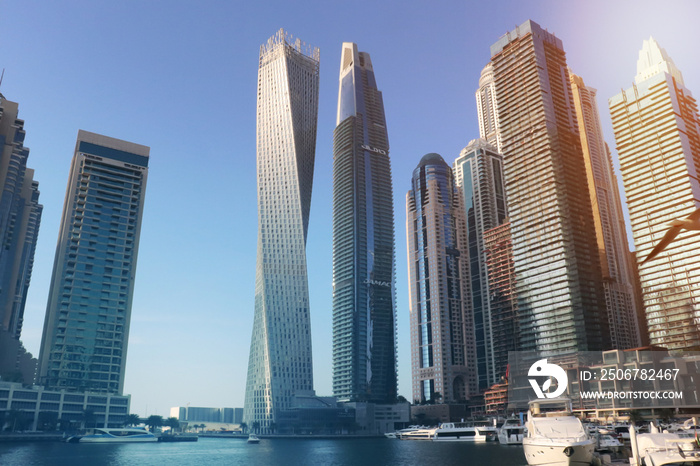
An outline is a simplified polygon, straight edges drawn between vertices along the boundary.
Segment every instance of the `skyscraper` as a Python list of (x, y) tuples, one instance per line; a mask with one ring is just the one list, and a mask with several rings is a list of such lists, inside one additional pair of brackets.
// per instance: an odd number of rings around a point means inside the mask
[(587, 183), (581, 179), (585, 166), (562, 41), (532, 21), (527, 21), (491, 45), (491, 61), (494, 71), (496, 95), (511, 226), (522, 349), (538, 350), (544, 353), (604, 349), (610, 346), (599, 256), (593, 226), (592, 206)]
[(3, 337), (7, 336), (16, 340), (20, 338), (27, 292), (30, 282), (39, 227), (43, 207), (38, 202), (39, 194), (37, 182), (33, 180), (34, 171), (26, 166), (30, 150), (23, 145), (25, 137), (24, 121), (18, 118), (18, 104), (7, 100), (0, 93), (0, 239), (2, 246), (0, 250), (0, 332), (7, 332)]
[(391, 402), (397, 398), (397, 384), (395, 344), (395, 309), (394, 232), (393, 199), (389, 146), (381, 92), (377, 88), (372, 64), (369, 53), (359, 52), (355, 43), (344, 43), (342, 48), (337, 123), (334, 133), (333, 254), (333, 393), (341, 401)]
[(520, 345), (519, 339), (520, 333), (519, 328), (520, 324), (515, 293), (515, 279), (512, 250), (512, 243), (509, 222), (505, 222), (500, 225), (484, 232), (484, 242), (489, 284), (489, 301), (491, 316), (495, 366), (498, 379), (496, 383), (501, 382), (500, 377), (506, 378), (508, 365), (509, 351), (519, 351)]
[(468, 254), (462, 255), (462, 260), (469, 260), (469, 271), (471, 310), (473, 316), (478, 382), (479, 390), (485, 390), (498, 381), (501, 375), (495, 366), (494, 348), (508, 343), (494, 340), (486, 252), (484, 232), (503, 223), (507, 216), (505, 191), (503, 179), (503, 159), (495, 147), (482, 139), (477, 139), (470, 142), (462, 151), (455, 161), (453, 170), (456, 184), (464, 210), (463, 214), (466, 221)]
[(501, 153), (501, 136), (499, 126), (499, 122), (498, 111), (493, 63), (489, 62), (482, 70), (479, 81), (479, 88), (476, 92), (477, 111), (479, 127), (480, 137), (495, 147), (497, 152)]
[(39, 383), (49, 388), (122, 394), (123, 390), (131, 311), (150, 151), (148, 147), (80, 130), (78, 136), (69, 176), (47, 305), (39, 362)]
[(700, 232), (684, 231), (655, 259), (642, 263), (669, 228), (668, 221), (685, 217), (700, 206), (700, 120), (696, 101), (684, 84), (682, 74), (667, 54), (654, 39), (644, 40), (637, 64), (637, 73), (633, 86), (610, 99), (609, 103), (635, 246), (644, 305), (651, 343), (673, 349), (700, 349), (700, 253)]
[(604, 140), (596, 100), (596, 90), (585, 85), (582, 78), (570, 72), (570, 78), (586, 168), (586, 173), (593, 212), (594, 225), (602, 272), (606, 306), (608, 311), (608, 322), (612, 347), (618, 349), (627, 349), (641, 346), (635, 298), (634, 279), (625, 226), (617, 180), (613, 171), (612, 161), (608, 147)]
[(319, 82), (319, 50), (307, 45), (281, 30), (260, 47), (258, 78), (257, 121), (258, 228), (255, 294), (255, 314), (250, 351), (243, 419), (250, 425), (257, 421), (264, 430), (277, 419), (277, 413), (290, 407), (294, 394), (313, 391), (313, 384), (306, 246), (314, 166)]
[(455, 190), (452, 171), (439, 154), (431, 153), (424, 156), (413, 173), (412, 186), (406, 197), (407, 227), (407, 253), (408, 259), (413, 401), (419, 401), (452, 403), (465, 400), (477, 393), (476, 369), (474, 359), (474, 334), (469, 296), (466, 226), (459, 194)]

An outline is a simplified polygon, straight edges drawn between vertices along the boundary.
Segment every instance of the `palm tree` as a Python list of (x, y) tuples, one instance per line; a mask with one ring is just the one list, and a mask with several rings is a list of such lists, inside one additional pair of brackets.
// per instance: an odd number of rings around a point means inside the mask
[(260, 428), (260, 422), (258, 421), (254, 421), (252, 424), (252, 428), (255, 433), (257, 433)]
[(151, 432), (155, 431), (155, 429), (160, 427), (164, 425), (163, 424), (164, 420), (162, 416), (158, 415), (152, 415), (147, 418), (146, 424)]
[(129, 426), (137, 426), (141, 424), (141, 419), (139, 415), (137, 414), (128, 414), (124, 422), (124, 425), (128, 427)]
[(171, 433), (174, 433), (177, 428), (178, 430), (180, 426), (180, 422), (178, 418), (174, 417), (170, 417), (165, 420), (164, 425), (170, 427), (171, 429)]
[(240, 424), (240, 428), (243, 433), (247, 433), (246, 432), (248, 428), (248, 427), (247, 423), (243, 422)]

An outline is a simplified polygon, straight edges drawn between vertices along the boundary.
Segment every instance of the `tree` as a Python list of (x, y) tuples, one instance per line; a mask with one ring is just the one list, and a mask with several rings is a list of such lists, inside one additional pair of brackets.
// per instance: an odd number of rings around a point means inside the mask
[(23, 411), (13, 409), (6, 412), (5, 417), (5, 421), (8, 425), (7, 430), (14, 432), (18, 430), (21, 431), (25, 429), (26, 424), (26, 420), (25, 415)]
[(255, 433), (259, 433), (258, 432), (260, 428), (260, 422), (258, 421), (254, 421), (252, 424), (252, 428)]
[(175, 432), (175, 430), (180, 428), (180, 422), (178, 418), (174, 417), (170, 417), (165, 420), (164, 425), (171, 428), (171, 432)]
[(163, 425), (164, 420), (162, 416), (158, 415), (152, 415), (147, 418), (146, 424), (149, 428), (149, 431), (153, 432), (154, 431), (158, 428), (162, 427)]
[(83, 419), (83, 427), (86, 428), (92, 427), (92, 428), (96, 427), (96, 416), (94, 410), (90, 409), (86, 409), (83, 413), (82, 417)]
[(397, 403), (408, 403), (408, 401), (404, 396), (400, 395), (397, 398)]
[(141, 419), (139, 415), (137, 414), (128, 414), (124, 422), (124, 425), (128, 427), (129, 426), (137, 426), (141, 424)]
[(269, 426), (270, 431), (273, 433), (275, 433), (277, 426), (276, 422), (271, 422)]
[(248, 427), (247, 423), (243, 422), (240, 424), (240, 428), (243, 433), (247, 433), (246, 432), (248, 428)]
[(440, 402), (442, 399), (442, 394), (439, 392), (435, 392), (434, 394), (433, 392), (433, 397), (432, 397), (435, 402), (436, 403), (440, 403)]
[(48, 431), (55, 431), (58, 423), (58, 413), (50, 411), (40, 411), (38, 417), (37, 426), (37, 430)]

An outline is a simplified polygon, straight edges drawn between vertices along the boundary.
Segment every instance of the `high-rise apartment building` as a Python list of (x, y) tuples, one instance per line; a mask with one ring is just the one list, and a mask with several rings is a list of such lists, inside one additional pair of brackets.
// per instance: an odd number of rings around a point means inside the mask
[(627, 349), (641, 346), (635, 298), (634, 279), (625, 226), (619, 190), (612, 163), (610, 152), (604, 138), (596, 101), (596, 89), (586, 86), (582, 78), (570, 72), (570, 77), (586, 170), (586, 174), (593, 212), (594, 226), (602, 272), (606, 306), (608, 311), (608, 322), (612, 347), (616, 349)]
[(377, 86), (369, 53), (359, 52), (355, 43), (344, 43), (342, 47), (337, 123), (334, 133), (333, 210), (333, 393), (341, 401), (393, 402), (397, 397), (395, 310), (394, 228), (392, 182), (388, 140), (382, 95)]
[(547, 354), (581, 350), (598, 350), (610, 347), (600, 262), (594, 233), (592, 208), (587, 181), (580, 176), (586, 171), (562, 41), (532, 21), (527, 21), (505, 35), (491, 46), (491, 62), (493, 66), (500, 133), (511, 227), (522, 349), (540, 351)]
[(30, 149), (24, 146), (25, 133), (24, 128), (24, 121), (18, 118), (18, 104), (7, 100), (0, 93), (0, 239), (2, 247), (0, 247), (0, 332), (5, 336), (19, 341), (21, 333), (25, 303), (32, 272), (33, 262), (41, 216), (43, 207), (38, 203), (39, 194), (37, 182), (33, 180), (34, 171), (26, 166)]
[(498, 379), (495, 383), (500, 383), (502, 378), (506, 377), (508, 365), (509, 352), (518, 351), (520, 347), (519, 338), (520, 333), (519, 328), (520, 324), (515, 293), (515, 279), (510, 228), (510, 223), (506, 221), (498, 226), (485, 231), (483, 235), (488, 276), (492, 334), (494, 343), (493, 348), (495, 368)]
[(244, 420), (249, 425), (257, 421), (264, 432), (276, 420), (279, 412), (290, 407), (295, 395), (313, 390), (312, 359), (306, 248), (315, 154), (319, 83), (319, 49), (307, 45), (281, 30), (260, 47), (258, 76), (257, 125), (258, 226), (254, 324), (251, 342), (244, 409)]
[(501, 224), (507, 218), (506, 198), (503, 177), (503, 159), (495, 147), (482, 139), (477, 139), (470, 142), (462, 151), (454, 163), (453, 170), (456, 186), (459, 194), (467, 229), (467, 243), (468, 253), (460, 259), (469, 261), (469, 273), (471, 308), (474, 325), (478, 386), (480, 390), (485, 390), (498, 381), (500, 377), (495, 364), (494, 349), (508, 342), (495, 341), (493, 332), (491, 306), (484, 232)]
[(123, 390), (130, 320), (150, 151), (148, 147), (80, 130), (78, 136), (69, 176), (49, 293), (40, 353), (38, 381), (47, 388), (122, 394)]
[(489, 62), (482, 70), (479, 81), (479, 88), (476, 92), (477, 113), (479, 126), (480, 137), (495, 147), (497, 152), (501, 154), (501, 138), (499, 126), (498, 108), (497, 104), (495, 78), (494, 74), (493, 63)]
[(684, 218), (700, 206), (700, 120), (696, 101), (684, 84), (682, 74), (667, 54), (654, 39), (644, 40), (637, 64), (637, 74), (632, 87), (609, 99), (609, 104), (629, 212), (647, 322), (651, 344), (674, 349), (700, 349), (700, 248), (700, 231), (684, 231), (657, 257), (647, 262), (643, 262), (668, 229), (670, 220)]
[(413, 173), (412, 186), (406, 197), (411, 347), (413, 401), (450, 403), (466, 400), (477, 393), (473, 321), (470, 309), (466, 228), (460, 196), (456, 191), (452, 171), (439, 154), (431, 153), (424, 156)]

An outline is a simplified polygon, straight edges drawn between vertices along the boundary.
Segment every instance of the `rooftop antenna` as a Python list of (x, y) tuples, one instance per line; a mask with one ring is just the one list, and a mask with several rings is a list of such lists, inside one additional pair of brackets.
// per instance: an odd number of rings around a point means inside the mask
[(3, 68), (2, 73), (0, 76), (0, 86), (2, 85), (2, 81), (4, 77), (5, 68)]

